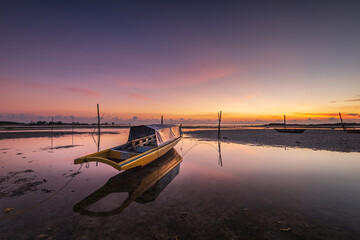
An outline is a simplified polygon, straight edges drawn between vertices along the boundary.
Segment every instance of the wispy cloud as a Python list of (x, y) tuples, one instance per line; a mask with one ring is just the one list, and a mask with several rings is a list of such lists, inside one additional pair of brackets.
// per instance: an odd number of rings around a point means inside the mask
[(96, 92), (96, 91), (84, 88), (78, 88), (70, 87), (72, 88), (66, 87), (68, 88), (63, 88), (62, 90), (69, 92), (77, 93), (83, 95), (83, 96), (94, 97), (100, 96), (100, 93)]
[(231, 66), (218, 66), (214, 64), (210, 64), (208, 65), (204, 64), (199, 66), (194, 65), (190, 67), (182, 67), (171, 69), (165, 69), (160, 72), (158, 71), (153, 71), (141, 76), (137, 75), (136, 74), (122, 77), (114, 78), (113, 81), (118, 83), (123, 87), (131, 88), (152, 89), (171, 88), (175, 87), (192, 86), (227, 77), (231, 76), (240, 71), (239, 69)]
[(0, 85), (3, 85), (7, 87), (11, 86), (22, 87), (38, 89), (43, 90), (60, 90), (58, 89), (68, 92), (70, 92), (79, 94), (83, 96), (91, 97), (95, 97), (100, 96), (100, 93), (91, 89), (74, 87), (67, 87), (59, 88), (58, 86), (51, 84), (44, 83), (31, 81), (26, 81), (8, 77), (6, 76), (0, 75)]
[(0, 76), (0, 84), (6, 85), (9, 86), (13, 85), (24, 87), (30, 87), (39, 89), (43, 89), (48, 90), (54, 88), (54, 86), (50, 85), (50, 84), (34, 82), (24, 81), (9, 77), (1, 75)]
[(306, 113), (298, 112), (294, 112), (294, 114), (306, 116), (321, 117), (327, 117), (338, 116), (338, 113)]
[[(329, 118), (333, 117), (337, 117), (339, 116), (338, 113), (307, 113), (295, 112), (294, 114), (305, 116), (320, 117), (322, 118), (325, 117)], [(359, 116), (359, 114), (357, 113), (352, 113), (342, 112), (341, 115), (344, 116)]]
[(355, 99), (350, 99), (344, 101), (346, 102), (360, 102), (360, 98), (353, 98)]
[(152, 99), (141, 94), (130, 92), (124, 92), (124, 91), (121, 93), (132, 99), (137, 100), (152, 100)]

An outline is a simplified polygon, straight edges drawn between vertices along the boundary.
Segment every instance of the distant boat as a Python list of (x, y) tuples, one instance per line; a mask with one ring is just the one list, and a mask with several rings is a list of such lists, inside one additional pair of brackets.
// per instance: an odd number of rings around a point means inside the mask
[[(171, 149), (170, 151), (155, 161), (142, 168), (137, 169), (132, 169), (122, 172), (115, 176), (110, 178), (106, 184), (73, 206), (73, 210), (83, 215), (102, 217), (114, 215), (121, 213), (125, 209), (132, 203), (135, 202), (142, 204), (149, 202), (154, 201), (158, 196), (179, 173), (180, 171), (180, 163), (182, 162), (182, 158), (175, 149)], [(111, 210), (105, 211), (97, 211), (90, 208), (94, 204), (112, 193), (126, 193), (128, 196), (119, 206)]]
[(346, 132), (349, 133), (355, 133), (360, 134), (360, 129), (346, 129)]
[(360, 134), (360, 129), (347, 129), (346, 130), (345, 125), (342, 119), (341, 114), (339, 111), (339, 116), (343, 127), (343, 131), (349, 133), (353, 133)]
[(122, 145), (84, 156), (74, 160), (74, 164), (80, 164), (86, 162), (101, 162), (109, 165), (119, 170), (125, 170), (146, 165), (163, 155), (175, 146), (181, 140), (180, 127), (176, 125), (155, 124), (153, 125), (143, 125), (130, 127), (128, 142)]
[(274, 129), (278, 132), (287, 133), (302, 133), (306, 130), (304, 129)]
[(286, 126), (286, 115), (284, 115), (284, 128), (282, 129), (274, 129), (278, 132), (285, 133), (295, 133), (300, 134), (304, 132), (305, 130), (306, 129), (288, 128)]

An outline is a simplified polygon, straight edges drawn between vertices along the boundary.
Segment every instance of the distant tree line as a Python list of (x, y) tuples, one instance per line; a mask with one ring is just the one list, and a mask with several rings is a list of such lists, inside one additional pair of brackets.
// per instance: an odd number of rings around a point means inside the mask
[[(53, 121), (55, 122), (49, 121), (32, 121), (29, 123), (25, 123), (9, 121), (0, 121), (0, 125), (73, 125), (71, 124), (84, 126), (93, 125), (97, 125), (97, 123), (90, 123), (92, 124), (86, 123), (77, 122), (71, 123), (65, 123), (61, 121)], [(101, 125), (106, 125), (106, 126), (110, 125), (114, 126), (116, 124), (113, 122), (110, 123), (106, 122), (105, 123), (101, 123)], [(124, 124), (119, 124), (122, 125)]]
[(31, 125), (73, 125), (71, 124), (78, 125), (90, 125), (86, 123), (75, 122), (73, 123), (64, 123), (61, 121), (53, 121), (55, 122), (49, 121), (38, 121), (36, 122), (32, 121), (28, 124)]
[(0, 121), (0, 125), (24, 125), (24, 123), (17, 122), (7, 121)]

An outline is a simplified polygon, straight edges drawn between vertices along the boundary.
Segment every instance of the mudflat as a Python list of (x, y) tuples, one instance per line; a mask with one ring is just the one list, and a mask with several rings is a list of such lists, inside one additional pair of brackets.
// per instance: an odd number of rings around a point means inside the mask
[[(360, 134), (354, 134), (348, 133), (338, 130), (321, 130), (307, 129), (303, 134), (281, 133), (277, 132), (273, 129), (240, 129), (238, 130), (222, 130), (221, 133), (222, 137), (221, 141), (262, 146), (292, 147), (293, 148), (307, 148), (315, 150), (323, 150), (345, 152), (360, 152)], [(186, 132), (186, 135), (202, 140), (218, 140), (217, 135), (217, 130), (199, 130)]]

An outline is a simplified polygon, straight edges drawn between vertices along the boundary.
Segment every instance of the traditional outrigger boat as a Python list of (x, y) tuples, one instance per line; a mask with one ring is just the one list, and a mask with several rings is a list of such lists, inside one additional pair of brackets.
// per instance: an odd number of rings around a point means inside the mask
[(278, 132), (285, 133), (297, 133), (299, 134), (304, 132), (305, 130), (306, 129), (294, 128), (287, 128), (286, 125), (286, 115), (284, 115), (284, 128), (282, 129), (274, 129)]
[(302, 133), (306, 130), (304, 129), (274, 129), (278, 132), (287, 133)]
[(175, 146), (181, 140), (181, 131), (179, 125), (159, 124), (155, 124), (153, 125), (143, 125), (131, 127), (129, 133), (128, 142), (122, 145), (118, 146), (95, 153), (78, 158), (74, 160), (74, 164), (80, 164), (84, 162), (101, 162), (109, 165), (119, 170), (126, 170), (140, 166), (144, 166), (163, 155)]

